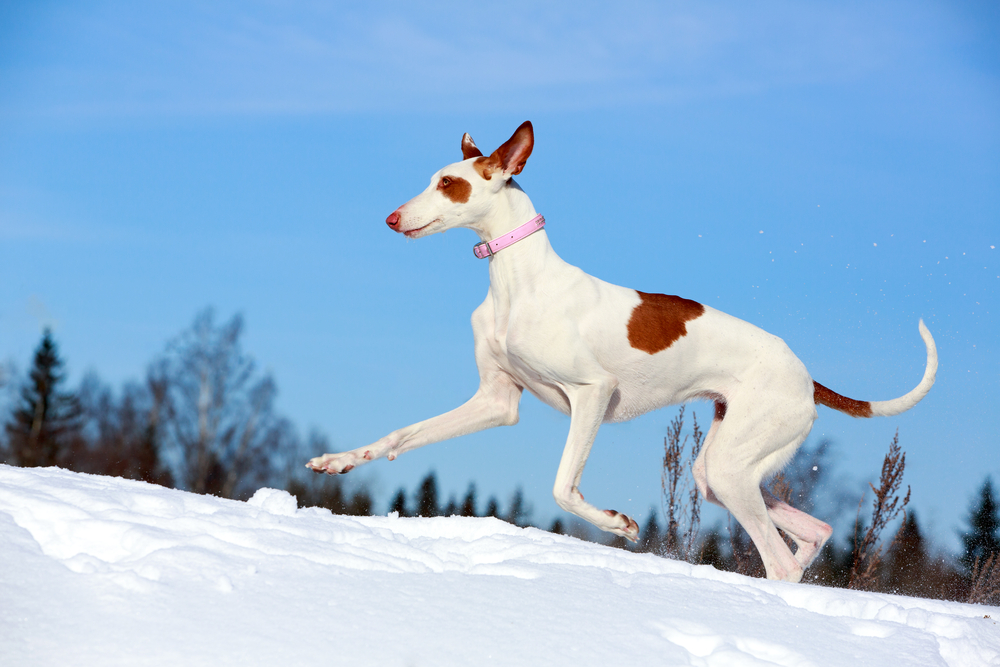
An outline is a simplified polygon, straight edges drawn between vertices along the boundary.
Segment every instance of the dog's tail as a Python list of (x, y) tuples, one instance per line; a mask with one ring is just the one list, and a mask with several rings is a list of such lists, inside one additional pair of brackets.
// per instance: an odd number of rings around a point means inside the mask
[(919, 323), (919, 330), (927, 351), (927, 360), (923, 378), (915, 388), (903, 396), (887, 401), (859, 401), (845, 397), (814, 381), (814, 400), (816, 404), (824, 405), (855, 417), (893, 416), (901, 413), (913, 407), (925, 396), (934, 384), (938, 363), (936, 345), (929, 331), (921, 319)]

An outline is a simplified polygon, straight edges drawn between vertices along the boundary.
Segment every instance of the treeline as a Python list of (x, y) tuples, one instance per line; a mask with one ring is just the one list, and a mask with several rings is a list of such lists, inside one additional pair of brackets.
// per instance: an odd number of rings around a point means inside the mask
[(275, 411), (276, 384), (268, 374), (261, 373), (252, 359), (243, 352), (240, 339), (244, 322), (238, 315), (217, 326), (212, 310), (205, 310), (149, 364), (143, 381), (126, 383), (117, 393), (92, 373), (85, 376), (76, 391), (67, 390), (64, 364), (50, 330), (45, 331), (24, 379), (8, 370), (4, 380), (14, 395), (0, 440), (0, 455), (7, 464), (22, 466), (57, 466), (80, 472), (119, 476), (222, 497), (245, 499), (262, 485), (284, 485), (292, 459), (299, 459), (302, 445), (292, 423)]
[[(151, 362), (142, 381), (127, 383), (117, 393), (93, 374), (86, 375), (75, 392), (67, 389), (63, 363), (50, 330), (45, 332), (24, 378), (8, 369), (0, 379), (12, 395), (0, 435), (0, 461), (17, 466), (58, 466), (80, 472), (125, 477), (199, 493), (244, 500), (262, 486), (288, 489), (304, 507), (324, 507), (337, 514), (370, 516), (377, 501), (363, 484), (310, 473), (300, 464), (311, 452), (331, 450), (324, 435), (314, 432), (303, 442), (291, 422), (275, 411), (276, 383), (241, 348), (242, 321), (238, 315), (218, 325), (211, 309), (204, 311)], [(905, 456), (896, 437), (890, 445), (877, 486), (872, 485), (869, 500), (828, 493), (844, 485), (829, 483), (829, 442), (803, 447), (789, 467), (769, 483), (769, 493), (808, 513), (829, 517), (850, 507), (855, 514), (853, 535), (829, 540), (803, 580), (824, 585), (979, 603), (1000, 604), (1000, 513), (990, 477), (983, 482), (969, 510), (961, 555), (936, 552), (922, 531), (915, 512), (907, 510), (911, 493), (902, 494)], [(685, 429), (683, 407), (669, 425), (664, 442), (661, 508), (651, 510), (637, 545), (609, 536), (566, 514), (541, 529), (753, 576), (763, 576), (763, 565), (747, 534), (734, 522), (705, 529), (701, 525), (701, 501), (690, 472), (705, 437), (695, 418), (692, 429)], [(400, 488), (389, 503), (389, 511), (404, 517), (466, 516), (493, 517), (524, 527), (535, 525), (520, 488), (503, 504), (494, 496), (481, 505), (473, 483), (461, 497), (440, 498), (437, 478), (432, 471), (410, 492)]]

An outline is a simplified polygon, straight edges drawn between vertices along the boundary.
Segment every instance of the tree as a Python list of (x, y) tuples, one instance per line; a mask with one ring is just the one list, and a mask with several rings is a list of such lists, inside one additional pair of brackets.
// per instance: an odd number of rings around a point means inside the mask
[(663, 539), (657, 517), (657, 511), (655, 507), (651, 507), (649, 516), (643, 528), (640, 532), (640, 541), (638, 551), (650, 553), (661, 554), (663, 547)]
[(987, 477), (979, 491), (978, 500), (970, 507), (968, 521), (970, 530), (961, 537), (964, 547), (960, 562), (968, 571), (972, 570), (977, 559), (984, 562), (992, 554), (1000, 554), (1000, 518), (997, 501), (993, 490), (991, 477)]
[(206, 309), (197, 315), (191, 328), (180, 335), (169, 345), (166, 354), (152, 367), (151, 376), (165, 387), (165, 411), (163, 422), (165, 443), (177, 462), (179, 482), (190, 491), (234, 498), (247, 495), (263, 483), (276, 483), (279, 456), (282, 451), (296, 451), (296, 438), (289, 422), (275, 413), (273, 404), (278, 389), (270, 375), (260, 376), (252, 359), (243, 353), (240, 338), (243, 327), (242, 317), (236, 315), (223, 325), (215, 326), (213, 310)]
[(918, 523), (915, 511), (909, 511), (903, 525), (895, 541), (888, 551), (886, 561), (886, 589), (891, 592), (905, 595), (929, 597), (931, 592), (927, 575), (931, 565), (926, 542)]
[(720, 570), (725, 570), (727, 566), (726, 560), (722, 552), (722, 539), (718, 528), (713, 528), (707, 532), (701, 543), (698, 562), (706, 565), (710, 565)]
[(500, 514), (499, 505), (497, 499), (492, 496), (488, 499), (487, 506), (485, 512), (483, 516), (490, 517), (499, 518)]
[(68, 449), (72, 438), (78, 433), (80, 426), (80, 405), (75, 394), (60, 390), (66, 378), (62, 371), (63, 365), (50, 330), (46, 329), (35, 353), (28, 380), (21, 390), (19, 403), (5, 427), (11, 456), (10, 463), (24, 467), (56, 465)]
[(474, 483), (470, 483), (470, 484), (465, 497), (462, 503), (460, 513), (464, 517), (473, 517), (477, 516), (476, 511), (476, 488)]
[(454, 495), (452, 493), (442, 512), (442, 516), (450, 517), (451, 516), (459, 516), (460, 508)]
[(404, 489), (400, 487), (390, 504), (390, 508), (389, 512), (391, 513), (395, 512), (400, 517), (405, 517), (410, 516), (406, 506), (406, 494)]
[(527, 507), (521, 486), (517, 488), (511, 498), (510, 506), (507, 514), (503, 518), (506, 522), (523, 527), (528, 525), (531, 509)]
[(126, 383), (118, 397), (91, 372), (84, 379), (78, 392), (83, 422), (82, 437), (75, 439), (70, 454), (66, 457), (67, 467), (83, 472), (124, 477), (167, 486), (173, 486), (173, 479), (160, 453), (162, 431), (160, 422), (165, 398), (165, 386), (150, 374), (145, 383)]
[(417, 504), (416, 515), (423, 517), (435, 517), (440, 515), (440, 509), (438, 503), (438, 497), (436, 479), (433, 470), (424, 479), (421, 483), (417, 495)]

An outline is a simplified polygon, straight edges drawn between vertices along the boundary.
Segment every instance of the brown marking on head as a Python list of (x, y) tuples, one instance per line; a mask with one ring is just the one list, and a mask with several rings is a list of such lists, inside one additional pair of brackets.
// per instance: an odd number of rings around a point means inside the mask
[(466, 203), (470, 198), (472, 187), (468, 181), (460, 177), (454, 176), (445, 176), (440, 179), (437, 187), (447, 198), (456, 203)]
[(633, 309), (627, 327), (629, 344), (634, 348), (652, 354), (667, 349), (677, 340), (687, 334), (686, 323), (704, 314), (704, 306), (697, 302), (672, 295), (654, 294), (637, 292), (642, 302)]
[(835, 409), (853, 417), (868, 418), (872, 416), (871, 402), (852, 399), (843, 396), (814, 381), (814, 403)]
[(465, 160), (475, 157), (482, 157), (482, 152), (478, 148), (472, 138), (468, 133), (465, 133), (462, 139), (461, 146), (463, 157)]
[(487, 157), (480, 156), (473, 163), (473, 167), (478, 174), (485, 180), (491, 180), (492, 174), (500, 168), (499, 163), (494, 160), (493, 156)]

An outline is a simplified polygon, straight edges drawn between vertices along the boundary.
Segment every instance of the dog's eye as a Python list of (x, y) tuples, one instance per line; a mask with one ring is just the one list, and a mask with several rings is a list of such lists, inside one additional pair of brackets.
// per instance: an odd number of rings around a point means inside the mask
[(449, 177), (445, 177), (441, 179), (440, 184), (442, 187), (446, 187), (450, 185), (452, 181)]

